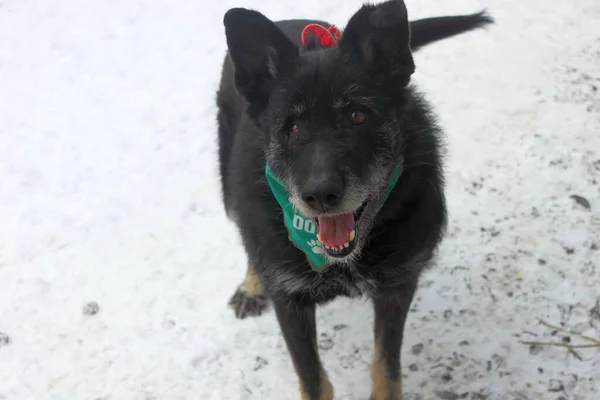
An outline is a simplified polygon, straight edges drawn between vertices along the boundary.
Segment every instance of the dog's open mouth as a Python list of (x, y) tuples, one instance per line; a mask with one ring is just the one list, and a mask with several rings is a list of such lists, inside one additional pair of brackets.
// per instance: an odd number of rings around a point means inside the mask
[(356, 246), (357, 229), (358, 229), (357, 223), (365, 207), (365, 202), (356, 212), (333, 216), (322, 215), (317, 218), (318, 234), (318, 238), (324, 246), (325, 250), (329, 256), (337, 258), (342, 258), (347, 256), (352, 253)]

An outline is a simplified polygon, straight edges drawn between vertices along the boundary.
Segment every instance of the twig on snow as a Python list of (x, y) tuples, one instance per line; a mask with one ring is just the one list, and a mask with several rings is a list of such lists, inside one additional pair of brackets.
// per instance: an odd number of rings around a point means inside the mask
[(586, 344), (575, 344), (565, 343), (551, 342), (529, 341), (521, 341), (522, 344), (533, 346), (546, 346), (561, 347), (565, 348), (578, 359), (582, 360), (581, 356), (574, 349), (593, 348), (600, 348), (600, 339), (594, 338), (583, 334), (579, 332), (577, 332), (553, 325), (549, 323), (542, 319), (539, 319), (539, 322), (543, 325), (549, 328), (578, 337), (586, 341), (592, 343)]

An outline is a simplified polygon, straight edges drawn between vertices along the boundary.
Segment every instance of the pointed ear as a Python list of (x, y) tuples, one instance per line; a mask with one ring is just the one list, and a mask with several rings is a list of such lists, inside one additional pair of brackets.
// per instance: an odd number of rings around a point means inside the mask
[(264, 106), (268, 100), (270, 85), (274, 79), (292, 72), (299, 56), (299, 50), (272, 21), (259, 12), (241, 8), (233, 8), (226, 12), (223, 20), (229, 53), (235, 72), (235, 86), (238, 91), (251, 105)]
[(407, 83), (415, 68), (410, 48), (410, 29), (406, 6), (402, 0), (390, 0), (377, 5), (366, 4), (349, 20), (339, 44), (341, 50), (354, 52), (365, 62), (370, 65), (384, 68), (385, 72), (395, 76), (403, 76)]

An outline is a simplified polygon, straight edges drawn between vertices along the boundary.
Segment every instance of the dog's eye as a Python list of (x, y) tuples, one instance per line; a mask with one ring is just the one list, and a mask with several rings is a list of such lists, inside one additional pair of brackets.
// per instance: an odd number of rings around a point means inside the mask
[(360, 110), (353, 110), (350, 115), (352, 124), (356, 125), (360, 125), (365, 123), (366, 119), (366, 117), (365, 113)]
[(289, 131), (289, 135), (292, 136), (297, 135), (297, 134), (299, 130), (298, 126), (295, 124), (294, 124), (290, 127)]

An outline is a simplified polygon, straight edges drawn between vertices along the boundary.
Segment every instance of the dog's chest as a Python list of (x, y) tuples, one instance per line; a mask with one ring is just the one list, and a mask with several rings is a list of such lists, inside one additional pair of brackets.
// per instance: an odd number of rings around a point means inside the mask
[(303, 273), (287, 271), (283, 271), (274, 275), (273, 282), (277, 291), (281, 291), (291, 295), (300, 295), (309, 296), (317, 302), (328, 301), (338, 296), (357, 297), (364, 295), (371, 295), (377, 290), (377, 284), (375, 280), (362, 273), (353, 265), (346, 265), (342, 266), (332, 266), (322, 272), (316, 272), (312, 271)]

